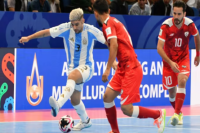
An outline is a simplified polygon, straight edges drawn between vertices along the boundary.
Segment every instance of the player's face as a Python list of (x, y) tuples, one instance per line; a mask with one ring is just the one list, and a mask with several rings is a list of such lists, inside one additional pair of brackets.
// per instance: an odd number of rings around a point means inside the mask
[(103, 26), (100, 20), (100, 16), (98, 12), (94, 11), (94, 14), (97, 21), (100, 27), (102, 27)]
[(184, 11), (183, 13), (183, 8), (181, 7), (174, 7), (173, 10), (173, 14), (174, 22), (177, 26), (178, 25), (183, 21), (183, 17), (184, 18), (186, 13)]
[(72, 24), (73, 30), (76, 32), (74, 33), (78, 33), (82, 32), (83, 28), (84, 20), (83, 17), (81, 20), (75, 21), (71, 21), (71, 26)]

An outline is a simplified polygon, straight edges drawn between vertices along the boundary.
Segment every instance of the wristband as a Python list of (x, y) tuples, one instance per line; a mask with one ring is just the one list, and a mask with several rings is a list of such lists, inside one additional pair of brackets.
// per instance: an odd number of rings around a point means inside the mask
[(196, 51), (196, 57), (199, 57), (200, 55), (200, 51)]

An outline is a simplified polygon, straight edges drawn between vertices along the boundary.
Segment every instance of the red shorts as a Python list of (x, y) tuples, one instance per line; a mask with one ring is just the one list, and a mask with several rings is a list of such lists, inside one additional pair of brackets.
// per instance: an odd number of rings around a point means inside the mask
[(115, 73), (115, 74), (111, 80), (108, 85), (108, 87), (116, 91), (122, 92), (121, 93), (121, 105), (125, 105), (134, 103), (139, 102), (140, 102), (140, 85), (142, 81), (143, 75), (143, 73), (141, 65), (135, 68), (131, 68), (127, 67), (126, 68), (122, 70), (118, 69), (117, 70)]
[(163, 76), (162, 80), (163, 82), (163, 86), (164, 90), (167, 90), (177, 85), (178, 83), (178, 74), (184, 74), (188, 76), (189, 78), (190, 72), (190, 60), (188, 59), (186, 59), (178, 63), (179, 68), (180, 72), (178, 73), (173, 72), (173, 70), (171, 68), (163, 67)]

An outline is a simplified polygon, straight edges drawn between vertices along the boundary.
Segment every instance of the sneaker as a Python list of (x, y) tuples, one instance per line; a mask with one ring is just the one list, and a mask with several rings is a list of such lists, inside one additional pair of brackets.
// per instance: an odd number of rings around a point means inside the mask
[(51, 112), (52, 116), (56, 117), (59, 111), (59, 107), (58, 103), (53, 97), (52, 95), (49, 99), (49, 103), (52, 109)]
[(171, 119), (171, 125), (176, 126), (178, 124), (179, 120), (179, 115), (175, 113), (174, 114), (170, 119), (169, 122)]
[(81, 121), (76, 125), (74, 126), (72, 130), (79, 131), (85, 128), (88, 128), (92, 126), (92, 121), (91, 123), (90, 117), (87, 122), (83, 122)]
[(160, 117), (156, 119), (155, 118), (154, 125), (156, 124), (158, 128), (158, 133), (163, 133), (164, 131), (165, 125), (166, 111), (167, 110), (163, 109), (160, 111)]
[(179, 117), (178, 125), (183, 125), (183, 113), (179, 113), (178, 119)]

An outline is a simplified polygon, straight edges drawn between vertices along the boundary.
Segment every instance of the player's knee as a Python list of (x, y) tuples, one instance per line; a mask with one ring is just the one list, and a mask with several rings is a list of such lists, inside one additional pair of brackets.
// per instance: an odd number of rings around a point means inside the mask
[(185, 78), (183, 78), (179, 80), (179, 86), (185, 86), (187, 81), (187, 79)]
[(80, 100), (79, 100), (72, 98), (71, 99), (71, 103), (74, 107), (75, 106), (80, 104)]
[(109, 100), (109, 96), (105, 93), (103, 96), (103, 101), (109, 103), (110, 101)]
[(131, 116), (132, 114), (132, 110), (129, 106), (123, 105), (122, 104), (121, 109), (124, 115)]

